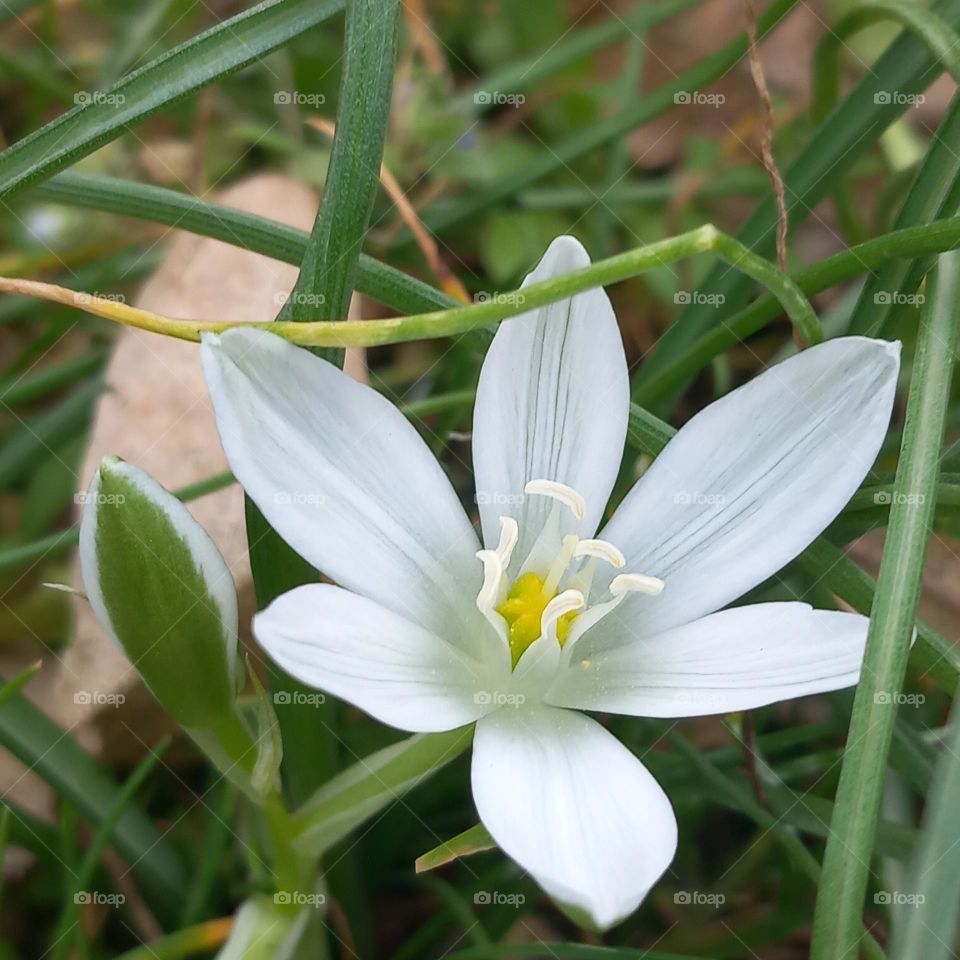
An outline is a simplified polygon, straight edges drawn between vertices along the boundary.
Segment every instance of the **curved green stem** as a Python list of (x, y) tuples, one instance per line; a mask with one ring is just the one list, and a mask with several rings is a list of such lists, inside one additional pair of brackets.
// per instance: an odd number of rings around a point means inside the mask
[[(934, 254), (953, 249), (960, 244), (960, 216), (895, 231), (857, 245), (797, 272), (793, 279), (798, 289), (809, 296), (898, 258), (910, 258)], [(708, 365), (712, 359), (761, 329), (780, 314), (780, 305), (774, 297), (765, 295), (731, 317), (719, 320), (717, 325), (705, 332), (678, 356), (644, 379), (634, 388), (633, 399), (641, 405), (648, 404), (684, 382)]]
[[(960, 81), (960, 38), (950, 26), (934, 12), (916, 3), (905, 0), (869, 0), (850, 11), (822, 36), (815, 51), (812, 68), (813, 85), (811, 114), (815, 123), (822, 122), (838, 102), (840, 81), (840, 58), (848, 38), (853, 34), (880, 21), (893, 20), (915, 34), (956, 80)], [(903, 95), (900, 90), (881, 91), (876, 96), (890, 98), (877, 103), (893, 102), (892, 98)]]
[(715, 252), (722, 260), (771, 290), (792, 322), (799, 337), (809, 344), (822, 341), (823, 333), (812, 307), (796, 284), (767, 260), (755, 254), (734, 238), (709, 225), (602, 260), (586, 268), (469, 306), (388, 319), (299, 322), (281, 321), (254, 324), (225, 321), (179, 320), (140, 310), (121, 303), (38, 282), (0, 278), (0, 291), (52, 300), (119, 323), (184, 340), (199, 341), (203, 333), (219, 333), (235, 326), (265, 329), (297, 345), (315, 347), (366, 347), (462, 334), (572, 296), (589, 289), (612, 284), (697, 253)]

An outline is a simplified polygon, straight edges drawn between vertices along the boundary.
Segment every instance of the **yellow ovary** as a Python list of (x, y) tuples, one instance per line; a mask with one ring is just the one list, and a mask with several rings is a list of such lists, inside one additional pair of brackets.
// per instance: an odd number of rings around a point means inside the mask
[[(542, 616), (547, 605), (557, 594), (556, 588), (552, 592), (544, 591), (545, 580), (532, 571), (518, 577), (509, 589), (506, 600), (495, 608), (507, 623), (510, 648), (514, 667), (528, 647), (540, 637)], [(557, 636), (561, 647), (569, 635), (571, 625), (577, 614), (575, 610), (561, 616), (557, 622)]]

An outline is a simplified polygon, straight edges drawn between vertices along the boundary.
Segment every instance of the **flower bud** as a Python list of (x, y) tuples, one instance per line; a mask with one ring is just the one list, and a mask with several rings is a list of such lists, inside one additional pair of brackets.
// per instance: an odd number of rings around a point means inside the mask
[(232, 577), (218, 549), (184, 505), (144, 472), (117, 458), (107, 457), (102, 462), (88, 489), (80, 532), (80, 567), (88, 599), (102, 626), (119, 645), (165, 710), (185, 728), (213, 728), (234, 714), (236, 695), (242, 676), (237, 650), (238, 615), (236, 593)]

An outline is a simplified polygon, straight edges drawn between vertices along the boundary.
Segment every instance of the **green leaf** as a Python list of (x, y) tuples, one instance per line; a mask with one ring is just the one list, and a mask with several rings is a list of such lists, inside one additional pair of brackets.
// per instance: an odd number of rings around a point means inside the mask
[(906, 421), (890, 519), (872, 611), (863, 668), (855, 699), (815, 912), (812, 954), (814, 960), (856, 955), (861, 936), (861, 916), (896, 709), (895, 694), (901, 690), (910, 649), (934, 504), (934, 494), (957, 339), (957, 304), (960, 300), (960, 253), (941, 254), (935, 273), (929, 278), (927, 308), (922, 315), (908, 401)]
[[(70, 736), (18, 692), (0, 705), (0, 743), (92, 823), (103, 824), (116, 803), (120, 788), (102, 768)], [(134, 807), (127, 807), (114, 828), (112, 841), (118, 852), (130, 865), (133, 874), (149, 899), (163, 915), (173, 917), (187, 880), (178, 858), (169, 841), (146, 816)]]
[(322, 786), (295, 815), (300, 830), (299, 845), (317, 856), (329, 849), (356, 827), (386, 807), (464, 751), (472, 742), (473, 728), (469, 726), (448, 732), (432, 734), (419, 734), (380, 750), (356, 763)]
[(236, 693), (242, 678), (237, 650), (238, 615), (236, 593), (230, 572), (215, 546), (183, 504), (142, 471), (115, 458), (105, 458), (93, 479), (86, 497), (80, 533), (80, 558), (84, 584), (92, 607), (105, 630), (115, 639), (165, 710), (186, 728), (214, 728), (235, 712)]
[[(360, 251), (377, 191), (390, 103), (396, 49), (399, 0), (350, 0), (347, 9), (343, 63), (335, 137), (321, 205), (303, 255), (298, 282), (277, 318), (295, 320), (345, 320), (357, 277)], [(293, 805), (302, 802), (339, 768), (336, 703), (331, 697), (321, 702), (308, 698), (289, 698), (279, 716), (283, 742), (285, 781)], [(251, 565), (260, 609), (281, 593), (317, 576), (271, 528), (248, 497), (246, 508)], [(304, 692), (304, 687), (271, 663), (269, 676), (272, 692)], [(321, 355), (342, 368), (344, 355), (342, 348), (319, 351)], [(266, 570), (278, 570), (278, 582), (268, 585)], [(316, 411), (301, 411), (305, 417)]]
[(224, 21), (139, 68), (103, 92), (81, 91), (79, 105), (0, 153), (0, 197), (5, 199), (30, 183), (49, 176), (95, 150), (154, 113), (185, 98), (217, 80), (253, 62), (341, 10), (344, 0), (268, 0)]
[(39, 661), (8, 681), (4, 681), (0, 687), (0, 705), (4, 704), (28, 684), (40, 670), (42, 663)]
[(496, 848), (496, 843), (482, 823), (479, 823), (444, 842), (417, 858), (415, 865), (416, 872), (420, 873), (432, 870), (463, 857)]
[(64, 957), (81, 929), (76, 919), (78, 899), (76, 895), (88, 891), (98, 865), (100, 857), (110, 840), (116, 827), (124, 813), (131, 805), (137, 792), (160, 760), (169, 745), (169, 738), (150, 750), (118, 792), (104, 818), (100, 823), (71, 881), (67, 899), (58, 925), (52, 937), (50, 951), (56, 957)]
[(103, 390), (103, 383), (97, 378), (84, 383), (58, 403), (27, 421), (19, 432), (0, 449), (0, 489), (5, 489), (22, 479), (50, 454), (50, 449), (56, 449), (85, 429), (89, 422), (94, 403)]
[[(955, 96), (930, 143), (920, 167), (894, 222), (895, 229), (911, 227), (954, 215), (960, 205), (957, 194), (960, 187), (960, 158), (951, 146), (960, 138), (960, 96)], [(882, 269), (868, 275), (849, 322), (849, 333), (872, 336), (892, 336), (898, 317), (916, 301), (915, 295), (930, 265), (927, 260), (901, 256), (884, 265)]]
[[(308, 237), (306, 232), (268, 219), (165, 188), (109, 177), (67, 171), (29, 190), (28, 198), (109, 212), (170, 226), (212, 238), (299, 266), (305, 253)], [(358, 259), (356, 284), (359, 291), (404, 314), (461, 305), (457, 301), (425, 283), (362, 253)]]

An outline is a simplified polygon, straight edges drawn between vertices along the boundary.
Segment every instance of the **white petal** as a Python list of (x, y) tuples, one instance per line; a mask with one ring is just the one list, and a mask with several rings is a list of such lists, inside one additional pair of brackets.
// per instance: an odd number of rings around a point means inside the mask
[[(533, 480), (554, 480), (576, 489), (586, 500), (586, 515), (580, 523), (565, 512), (563, 532), (590, 538), (596, 530), (615, 481), (625, 442), (629, 402), (627, 370), (621, 337), (609, 299), (600, 288), (502, 322), (487, 355), (479, 379), (474, 420), (473, 453), (477, 493), (485, 545), (496, 545), (499, 515), (513, 516), (520, 524), (520, 542), (514, 554), (522, 564), (545, 521), (552, 504), (548, 498), (524, 495), (525, 484)], [(577, 240), (563, 235), (552, 242), (537, 268), (524, 280), (524, 286), (590, 266), (589, 256)]]
[(666, 583), (661, 595), (624, 606), (639, 613), (645, 633), (658, 632), (722, 608), (776, 572), (797, 555), (836, 517), (868, 472), (882, 444), (893, 406), (899, 362), (899, 345), (863, 338), (842, 338), (816, 346), (776, 366), (704, 409), (684, 426), (631, 491), (601, 535), (618, 545), (626, 556), (624, 571), (658, 577)]
[(677, 825), (669, 801), (652, 776), (630, 752), (596, 722), (578, 713), (539, 706), (532, 708), (504, 708), (485, 717), (477, 724), (472, 765), (473, 792), (480, 818), (501, 848), (524, 868), (557, 901), (588, 913), (599, 928), (607, 928), (632, 913), (667, 867), (676, 851)]
[(264, 331), (232, 329), (217, 337), (204, 337), (203, 362), (223, 446), (235, 475), (274, 528), (296, 551), (341, 586), (372, 599), (477, 654), (489, 630), (474, 606), (483, 571), (474, 555), (479, 543), (468, 519), (439, 464), (413, 428), (393, 405), (367, 386), (356, 383), (331, 364)]
[(717, 714), (754, 708), (781, 700), (849, 687), (858, 681), (869, 620), (857, 614), (817, 610), (800, 602), (758, 604), (725, 610), (654, 636), (631, 637), (630, 626), (620, 619), (625, 603), (609, 615), (617, 629), (595, 629), (582, 636), (547, 696), (548, 702), (561, 706), (638, 716), (666, 718)]
[(328, 584), (309, 584), (282, 595), (254, 618), (253, 629), (258, 642), (283, 669), (303, 682), (352, 703), (384, 723), (415, 733), (450, 730), (475, 720), (490, 709), (485, 694), (494, 686), (487, 668), (463, 654), (458, 648), (370, 600)]

